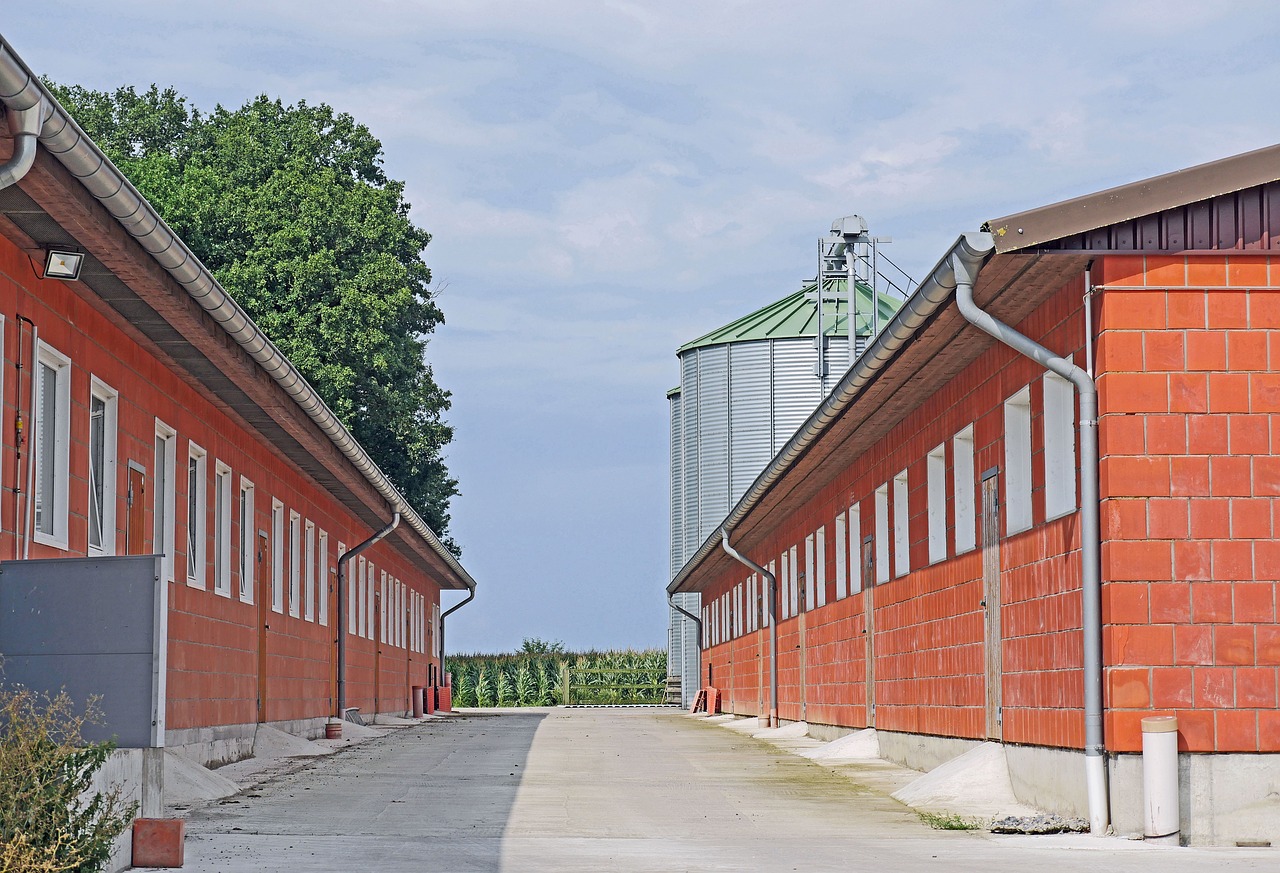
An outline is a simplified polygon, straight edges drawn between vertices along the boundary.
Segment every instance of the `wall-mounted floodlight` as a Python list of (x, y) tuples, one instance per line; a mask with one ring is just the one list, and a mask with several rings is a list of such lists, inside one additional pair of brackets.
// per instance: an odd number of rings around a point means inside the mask
[(53, 278), (71, 281), (78, 281), (84, 258), (83, 253), (78, 252), (54, 250), (52, 249), (47, 252), (44, 274), (45, 278)]

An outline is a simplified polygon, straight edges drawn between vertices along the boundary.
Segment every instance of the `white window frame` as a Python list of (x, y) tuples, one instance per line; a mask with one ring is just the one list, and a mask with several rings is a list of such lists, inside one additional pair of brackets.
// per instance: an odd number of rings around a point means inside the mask
[(819, 527), (815, 533), (815, 577), (816, 603), (817, 607), (824, 607), (827, 603), (826, 578), (826, 563), (825, 558), (826, 554), (825, 525)]
[(289, 516), (289, 616), (296, 618), (301, 617), (302, 609), (302, 579), (301, 572), (302, 566), (301, 543), (301, 518), (299, 512), (291, 510)]
[(365, 638), (373, 641), (375, 632), (374, 626), (376, 613), (377, 571), (371, 559), (366, 565), (368, 573), (366, 594), (367, 598), (367, 624), (365, 630)]
[(835, 597), (838, 601), (848, 596), (848, 539), (847, 520), (844, 512), (839, 512), (835, 518)]
[(272, 503), (271, 534), (272, 563), (271, 567), (272, 577), (272, 611), (283, 614), (285, 610), (285, 564), (284, 549), (285, 527), (284, 517), (285, 509), (283, 502), (273, 497)]
[(854, 501), (848, 509), (848, 526), (849, 548), (848, 575), (849, 573), (848, 592), (850, 596), (860, 593), (863, 587), (862, 568), (862, 545), (860, 504)]
[[(37, 365), (32, 387), (35, 424), (31, 447), (31, 462), (35, 467), (32, 514), (39, 512), (32, 525), (32, 537), (35, 542), (62, 550), (68, 550), (69, 504), (69, 488), (71, 359), (43, 341), (37, 343)], [(50, 429), (45, 427), (43, 407), (39, 400), (46, 367), (52, 372), (54, 397), (54, 420)], [(52, 470), (46, 487), (43, 465), (45, 439), (52, 441)], [(44, 494), (46, 489), (53, 493)]]
[(946, 444), (942, 443), (926, 455), (927, 493), (928, 548), (929, 564), (935, 564), (947, 559), (946, 512)]
[(186, 579), (189, 586), (202, 589), (207, 587), (208, 482), (208, 452), (196, 443), (189, 441), (186, 484), (187, 490), (187, 518), (186, 533), (187, 567)]
[(254, 483), (241, 475), (239, 486), (239, 529), (238, 552), (239, 580), (239, 598), (243, 603), (254, 603), (254, 594), (256, 543), (254, 498), (255, 494)]
[(976, 462), (973, 425), (968, 425), (960, 430), (952, 439), (952, 462), (955, 554), (960, 555), (977, 548), (976, 527), (977, 523), (976, 508)]
[(1023, 387), (1004, 403), (1005, 495), (1004, 515), (1007, 535), (1012, 535), (1029, 529), (1033, 526), (1031, 412), (1029, 387)]
[(793, 545), (788, 552), (789, 568), (791, 580), (791, 615), (795, 616), (799, 614), (799, 575), (798, 552), (798, 545)]
[(314, 622), (316, 617), (316, 604), (317, 594), (315, 524), (310, 520), (305, 520), (303, 534), (304, 539), (303, 550), (304, 554), (303, 583), (305, 587), (304, 598), (304, 621)]
[(815, 564), (815, 547), (814, 534), (809, 534), (804, 541), (805, 558), (804, 563), (805, 570), (804, 603), (806, 612), (812, 611), (816, 606), (816, 596), (815, 585), (816, 581)]
[(1043, 383), (1044, 481), (1045, 516), (1046, 521), (1072, 514), (1077, 509), (1076, 412), (1075, 391), (1070, 382), (1050, 371), (1043, 378)]
[(875, 568), (875, 584), (881, 584), (888, 582), (890, 578), (889, 556), (890, 552), (889, 541), (888, 483), (878, 486), (875, 492), (875, 534), (874, 538)]
[(357, 561), (357, 616), (356, 635), (362, 638), (366, 637), (366, 630), (368, 623), (368, 599), (366, 595), (368, 580), (368, 562), (364, 556), (358, 556)]
[(221, 461), (215, 461), (214, 488), (214, 505), (215, 511), (214, 526), (214, 590), (216, 594), (231, 598), (231, 590), (232, 486), (233, 478), (230, 466)]
[(318, 623), (322, 626), (328, 626), (329, 620), (329, 595), (330, 591), (328, 551), (329, 541), (329, 534), (322, 529), (317, 528), (317, 569)]
[(893, 502), (894, 575), (897, 579), (910, 573), (909, 504), (909, 482), (907, 470), (902, 470), (894, 477)]
[[(94, 375), (90, 381), (88, 460), (86, 483), (88, 495), (88, 522), (87, 555), (116, 555), (116, 512), (118, 496), (118, 392)], [(93, 445), (92, 410), (95, 399), (103, 404), (103, 469), (101, 473), (103, 490), (102, 503), (100, 511), (100, 543), (97, 547), (93, 545), (92, 508), (94, 503), (93, 482)]]
[(438, 602), (433, 601), (431, 608), (431, 647), (433, 655), (438, 658), (443, 659), (444, 655), (440, 638), (440, 607)]
[(154, 483), (153, 506), (153, 549), (162, 555), (162, 570), (166, 582), (173, 583), (176, 578), (176, 533), (177, 527), (176, 504), (176, 456), (177, 434), (175, 429), (156, 417), (154, 430), (155, 450), (153, 475)]
[(388, 645), (391, 633), (389, 619), (390, 596), (388, 575), (384, 569), (380, 577), (378, 607), (379, 626), (377, 632), (381, 642)]
[[(777, 604), (769, 601), (770, 590), (766, 580), (762, 580), (762, 589), (761, 593), (762, 603), (761, 618), (763, 627), (769, 627), (774, 617), (773, 613), (777, 608)], [(776, 599), (778, 592), (778, 578), (776, 574), (777, 570), (775, 562), (770, 561), (766, 568), (774, 580), (773, 593)]]
[(779, 619), (784, 620), (790, 618), (790, 601), (791, 603), (789, 568), (790, 564), (787, 551), (784, 549), (779, 559), (778, 591), (779, 597)]

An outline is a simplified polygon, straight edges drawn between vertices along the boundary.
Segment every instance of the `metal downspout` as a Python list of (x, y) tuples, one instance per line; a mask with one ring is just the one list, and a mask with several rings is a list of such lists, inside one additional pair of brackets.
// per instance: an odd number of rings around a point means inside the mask
[(740, 553), (730, 544), (728, 527), (722, 527), (720, 532), (723, 550), (736, 560), (765, 577), (770, 635), (770, 706), (768, 716), (768, 728), (778, 728), (778, 653), (776, 603), (776, 577), (766, 569)]
[(953, 256), (958, 308), (965, 319), (992, 337), (1072, 383), (1078, 391), (1080, 408), (1081, 480), (1082, 593), (1084, 645), (1085, 771), (1091, 833), (1104, 836), (1110, 825), (1107, 793), (1103, 725), (1102, 671), (1103, 667), (1100, 597), (1100, 525), (1097, 396), (1096, 386), (1090, 375), (1070, 360), (1059, 356), (977, 307), (973, 299), (973, 285), (981, 265), (968, 263), (961, 257)]
[(695, 673), (701, 683), (701, 656), (704, 638), (703, 623), (701, 617), (690, 612), (679, 605), (674, 601), (675, 593), (668, 593), (669, 605), (674, 609), (694, 622), (696, 626), (697, 639), (698, 663)]
[(351, 560), (381, 540), (397, 528), (401, 520), (401, 513), (395, 512), (389, 524), (364, 541), (339, 556), (338, 563), (338, 598), (335, 621), (337, 632), (337, 670), (338, 676), (337, 683), (336, 718), (343, 719), (346, 707), (346, 651), (347, 623), (346, 610), (348, 602), (347, 588), (348, 584), (347, 567)]
[(441, 614), (439, 620), (439, 636), (438, 643), (439, 647), (440, 669), (439, 682), (444, 683), (444, 672), (445, 658), (446, 654), (444, 645), (445, 635), (445, 618), (475, 598), (475, 588), (474, 584), (469, 587), (467, 597)]
[[(18, 109), (9, 108), (7, 113), (9, 127), (14, 140), (13, 153), (9, 160), (0, 166), (0, 189), (11, 187), (23, 178), (33, 165), (37, 149), (37, 140), (43, 126), (46, 105), (41, 98), (28, 108)], [(13, 95), (0, 95), (1, 99)]]

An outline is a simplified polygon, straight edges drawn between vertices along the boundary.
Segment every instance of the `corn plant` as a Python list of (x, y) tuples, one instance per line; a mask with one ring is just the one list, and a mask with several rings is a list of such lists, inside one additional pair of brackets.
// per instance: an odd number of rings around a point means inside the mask
[(494, 686), (488, 665), (482, 665), (474, 687), (475, 707), (489, 707), (494, 705)]

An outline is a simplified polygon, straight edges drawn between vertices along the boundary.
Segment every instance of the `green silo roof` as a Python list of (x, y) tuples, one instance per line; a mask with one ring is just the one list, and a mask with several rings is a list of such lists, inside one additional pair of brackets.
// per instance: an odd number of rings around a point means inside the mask
[[(746, 341), (809, 336), (817, 336), (817, 311), (814, 298), (815, 283), (809, 283), (798, 291), (688, 343), (678, 349), (677, 354), (699, 347)], [(842, 279), (824, 281), (823, 332), (827, 335), (848, 335), (847, 312), (848, 308), (847, 281)], [(872, 290), (864, 284), (858, 283), (854, 323), (856, 336), (870, 336), (872, 328), (870, 313)], [(883, 326), (891, 319), (902, 303), (901, 299), (881, 293), (879, 297), (879, 325)]]

